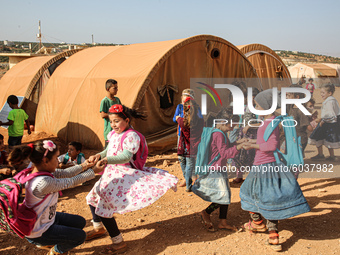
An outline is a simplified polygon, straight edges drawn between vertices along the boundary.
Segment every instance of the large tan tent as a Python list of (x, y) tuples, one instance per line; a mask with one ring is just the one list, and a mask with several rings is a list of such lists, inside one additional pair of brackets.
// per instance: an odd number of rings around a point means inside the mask
[(1, 108), (6, 102), (9, 95), (14, 95), (22, 97), (25, 97), (22, 107), (30, 117), (29, 119), (31, 123), (34, 123), (37, 106), (40, 97), (51, 75), (54, 71), (66, 58), (79, 51), (80, 50), (69, 50), (71, 51), (64, 52), (57, 55), (34, 57), (21, 61), (8, 71), (0, 80), (0, 104)]
[[(118, 80), (118, 96), (124, 105), (146, 111), (149, 119), (145, 122), (140, 120), (133, 122), (133, 126), (147, 137), (151, 150), (160, 150), (176, 143), (176, 130), (177, 126), (172, 120), (176, 107), (180, 103), (182, 90), (190, 86), (190, 78), (220, 78), (224, 77), (241, 78), (254, 78), (258, 81), (257, 75), (251, 64), (241, 52), (233, 45), (224, 39), (209, 35), (200, 35), (185, 39), (120, 46), (103, 46), (88, 48), (72, 56), (57, 69), (49, 81), (38, 105), (36, 130), (45, 131), (56, 135), (65, 141), (78, 140), (88, 147), (101, 149), (104, 143), (103, 130), (103, 121), (100, 116), (99, 110), (101, 100), (106, 96), (105, 81), (110, 78)], [(258, 82), (255, 86), (260, 86)]]
[(284, 87), (291, 85), (291, 77), (289, 72), (287, 68), (281, 59), (273, 50), (266, 46), (261, 44), (250, 44), (244, 45), (237, 46), (241, 51), (249, 60), (252, 64), (256, 70), (258, 76), (261, 80), (262, 85), (263, 89), (275, 87), (279, 88)]
[(290, 66), (289, 69), (293, 82), (296, 83), (303, 77), (305, 78), (306, 82), (308, 82), (308, 79), (311, 78), (314, 80), (313, 82), (316, 87), (320, 87), (325, 84), (331, 83), (337, 86), (340, 86), (339, 73), (338, 75), (337, 69), (336, 69), (325, 64), (315, 63), (317, 64), (310, 64), (298, 63), (293, 66)]

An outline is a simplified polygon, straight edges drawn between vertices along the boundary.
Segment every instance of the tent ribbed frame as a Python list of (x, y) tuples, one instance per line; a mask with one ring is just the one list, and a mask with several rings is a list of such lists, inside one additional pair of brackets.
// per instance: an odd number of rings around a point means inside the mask
[(25, 96), (27, 98), (29, 98), (34, 88), (44, 72), (47, 69), (53, 64), (62, 58), (71, 56), (82, 49), (74, 49), (72, 50), (71, 50), (64, 52), (61, 53), (52, 58), (43, 65), (37, 72), (31, 81), (26, 91)]
[(142, 99), (143, 98), (145, 93), (153, 78), (160, 68), (173, 53), (179, 49), (189, 44), (197, 41), (208, 40), (215, 41), (226, 44), (227, 45), (239, 53), (243, 58), (253, 69), (253, 71), (256, 75), (257, 77), (256, 71), (252, 64), (242, 52), (241, 50), (240, 50), (234, 45), (227, 41), (222, 38), (210, 35), (197, 35), (199, 36), (195, 36), (185, 39), (187, 40), (182, 41), (173, 47), (164, 54), (154, 66), (148, 75), (140, 89), (140, 92), (133, 105), (133, 108), (138, 108), (141, 103)]

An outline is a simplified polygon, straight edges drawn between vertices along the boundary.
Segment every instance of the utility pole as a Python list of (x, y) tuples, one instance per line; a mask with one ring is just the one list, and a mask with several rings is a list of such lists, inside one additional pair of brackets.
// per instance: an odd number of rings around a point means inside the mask
[(94, 43), (94, 37), (92, 33), (92, 46)]
[(39, 40), (39, 50), (40, 50), (42, 46), (41, 39), (41, 22), (39, 19), (39, 34), (38, 32), (37, 37)]

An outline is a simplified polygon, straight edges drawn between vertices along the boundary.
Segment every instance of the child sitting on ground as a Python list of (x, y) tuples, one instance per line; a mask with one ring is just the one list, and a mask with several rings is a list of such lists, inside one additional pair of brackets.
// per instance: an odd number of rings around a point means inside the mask
[[(60, 254), (66, 253), (75, 247), (82, 244), (85, 240), (86, 234), (83, 230), (86, 224), (86, 220), (80, 216), (57, 211), (57, 204), (59, 196), (59, 191), (73, 187), (85, 181), (95, 178), (95, 173), (102, 171), (105, 166), (97, 164), (93, 169), (89, 169), (95, 164), (87, 161), (81, 164), (65, 170), (56, 169), (58, 165), (59, 148), (51, 141), (46, 140), (22, 146), (17, 146), (11, 153), (8, 160), (11, 164), (10, 158), (15, 158), (16, 162), (22, 161), (28, 157), (33, 164), (31, 168), (31, 174), (36, 173), (44, 173), (44, 175), (36, 176), (25, 184), (26, 193), (24, 202), (26, 206), (33, 209), (37, 215), (37, 219), (32, 232), (25, 237), (29, 242), (35, 244), (38, 248), (49, 249), (49, 255)], [(17, 157), (11, 157), (12, 152)]]
[(2, 180), (10, 177), (15, 173), (14, 171), (12, 175), (12, 171), (13, 171), (9, 166), (8, 168), (7, 153), (4, 149), (5, 149), (4, 143), (4, 139), (3, 135), (0, 134), (0, 180)]
[(59, 168), (64, 169), (72, 166), (81, 164), (81, 163), (85, 162), (85, 156), (82, 152), (81, 154), (82, 146), (83, 145), (79, 142), (73, 141), (68, 144), (68, 152), (58, 157), (59, 164)]

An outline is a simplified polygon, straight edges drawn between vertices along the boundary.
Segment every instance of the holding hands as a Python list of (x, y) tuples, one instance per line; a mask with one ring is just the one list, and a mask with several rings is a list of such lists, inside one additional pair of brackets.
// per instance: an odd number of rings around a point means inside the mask
[(85, 160), (85, 162), (81, 164), (81, 165), (84, 170), (84, 171), (92, 167), (92, 168), (95, 173), (99, 173), (103, 171), (106, 165), (107, 164), (102, 164), (102, 162), (97, 160), (97, 161), (95, 164), (93, 160), (91, 162), (90, 160), (91, 156), (89, 159)]
[(242, 149), (242, 148), (246, 150), (249, 150), (256, 147), (253, 146), (256, 144), (256, 139), (244, 138), (241, 139), (236, 142), (240, 144), (237, 145), (237, 149), (239, 150)]

